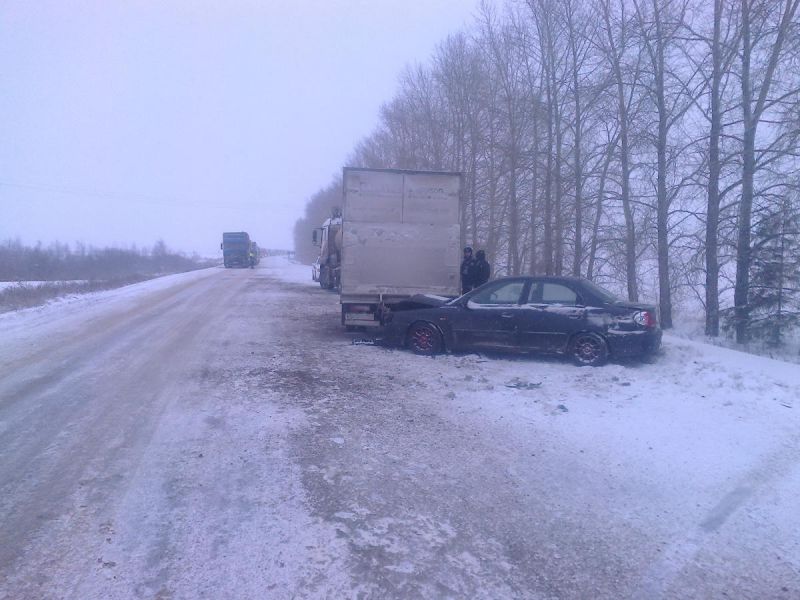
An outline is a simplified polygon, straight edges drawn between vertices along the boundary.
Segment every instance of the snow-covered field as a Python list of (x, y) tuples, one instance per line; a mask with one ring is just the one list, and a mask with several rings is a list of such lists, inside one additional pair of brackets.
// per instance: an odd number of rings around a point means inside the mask
[(800, 370), (794, 365), (667, 335), (657, 361), (581, 369), (562, 360), (465, 354), (423, 358), (402, 350), (354, 344), (339, 326), (337, 297), (312, 282), (309, 267), (270, 257), (254, 270), (207, 269), (68, 299), (0, 317), (0, 539), (15, 541), (0, 544), (0, 598), (528, 598), (533, 599), (800, 598), (800, 405)]
[[(102, 310), (104, 306), (119, 301), (125, 301), (134, 302), (137, 297), (173, 287), (179, 282), (191, 281), (209, 276), (216, 272), (217, 268), (209, 268), (157, 278), (113, 289), (94, 292), (69, 294), (50, 300), (46, 304), (12, 312), (0, 313), (0, 323), (10, 327), (15, 323), (24, 328), (32, 322), (36, 322), (41, 320), (58, 322), (73, 313), (84, 316), (87, 310), (97, 309)], [(19, 282), (3, 282), (10, 283), (8, 287), (19, 286)], [(24, 282), (25, 285), (49, 282)]]
[(61, 281), (0, 281), (0, 292), (8, 288), (24, 286), (29, 287), (37, 287), (45, 285), (79, 284), (88, 282), (88, 280), (63, 280)]

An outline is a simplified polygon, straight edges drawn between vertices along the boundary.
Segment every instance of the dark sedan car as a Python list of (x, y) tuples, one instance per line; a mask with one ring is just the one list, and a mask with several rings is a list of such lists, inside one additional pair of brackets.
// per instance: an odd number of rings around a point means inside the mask
[(655, 352), (660, 347), (661, 331), (657, 322), (655, 307), (617, 300), (612, 294), (587, 279), (569, 277), (538, 276), (534, 277), (508, 277), (492, 281), (458, 298), (451, 300), (439, 297), (417, 296), (408, 303), (409, 309), (395, 311), (386, 317), (383, 343), (404, 346), (420, 354), (434, 354), (447, 350), (476, 350), (536, 352), (550, 354), (569, 354), (579, 365), (601, 365), (610, 357), (645, 356)]

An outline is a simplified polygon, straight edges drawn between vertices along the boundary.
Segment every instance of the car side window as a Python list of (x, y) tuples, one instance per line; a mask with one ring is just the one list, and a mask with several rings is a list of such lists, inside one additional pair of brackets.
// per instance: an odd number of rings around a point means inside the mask
[(524, 285), (524, 281), (514, 281), (484, 289), (470, 298), (470, 302), (482, 305), (499, 305), (518, 304)]
[(541, 302), (547, 304), (553, 304), (574, 305), (578, 304), (578, 296), (574, 291), (566, 286), (556, 283), (546, 282), (541, 283)]
[(524, 303), (527, 304), (534, 304), (541, 303), (541, 295), (542, 283), (538, 281), (533, 281), (530, 286), (527, 296)]

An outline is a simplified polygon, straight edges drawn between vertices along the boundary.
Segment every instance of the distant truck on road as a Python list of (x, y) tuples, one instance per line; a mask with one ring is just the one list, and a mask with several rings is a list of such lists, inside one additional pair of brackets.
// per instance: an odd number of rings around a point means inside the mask
[(343, 171), (343, 204), (341, 217), (335, 215), (314, 232), (314, 240), (322, 247), (316, 274), (321, 286), (339, 290), (342, 324), (351, 327), (378, 327), (394, 307), (418, 294), (457, 296), (460, 292), (459, 270), (462, 241), (460, 222), (462, 177), (460, 173), (355, 168), (345, 167)]
[(251, 266), (250, 252), (251, 248), (251, 241), (248, 232), (225, 232), (220, 247), (223, 252), (223, 263), (226, 268), (235, 267), (246, 267)]

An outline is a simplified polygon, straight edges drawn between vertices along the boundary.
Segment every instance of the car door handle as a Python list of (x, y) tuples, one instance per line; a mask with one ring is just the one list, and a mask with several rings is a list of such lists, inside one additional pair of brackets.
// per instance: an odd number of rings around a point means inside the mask
[(500, 316), (502, 318), (506, 318), (506, 319), (515, 317), (513, 313), (501, 313)]

